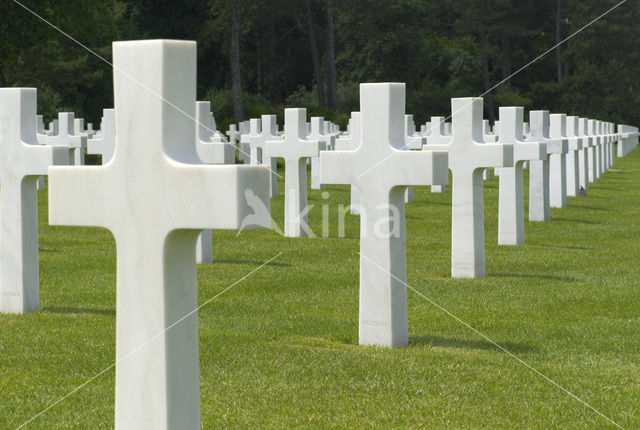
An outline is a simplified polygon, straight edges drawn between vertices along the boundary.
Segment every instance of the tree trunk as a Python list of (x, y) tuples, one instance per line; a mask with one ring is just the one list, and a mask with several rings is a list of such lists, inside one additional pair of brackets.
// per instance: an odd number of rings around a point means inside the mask
[(506, 86), (510, 85), (510, 78), (512, 71), (512, 55), (511, 40), (507, 34), (503, 34), (502, 41), (502, 75), (504, 83)]
[(489, 120), (493, 123), (495, 119), (494, 109), (492, 95), (491, 91), (489, 71), (488, 44), (487, 36), (484, 24), (483, 18), (480, 18), (479, 34), (480, 42), (480, 47), (482, 58), (483, 80), (485, 93), (484, 97), (486, 100), (486, 109), (488, 114)]
[(557, 0), (556, 17), (556, 44), (557, 42), (556, 51), (557, 73), (557, 78), (559, 83), (562, 82), (563, 77), (562, 54), (562, 49), (560, 44), (561, 40), (561, 0)]
[(333, 0), (327, 0), (327, 61), (328, 71), (327, 80), (328, 102), (328, 107), (331, 109), (338, 109), (337, 84), (337, 79), (335, 63), (334, 25), (333, 19), (334, 17)]
[(232, 88), (234, 103), (234, 116), (237, 123), (242, 122), (244, 119), (242, 95), (242, 87), (240, 71), (240, 36), (239, 9), (238, 2), (234, 1), (231, 5), (231, 48), (230, 57), (232, 77)]
[(313, 66), (314, 81), (315, 81), (317, 88), (317, 94), (319, 106), (326, 106), (326, 103), (324, 89), (324, 85), (322, 80), (321, 71), (320, 59), (318, 51), (317, 42), (313, 22), (310, 0), (306, 0), (307, 17), (308, 33)]

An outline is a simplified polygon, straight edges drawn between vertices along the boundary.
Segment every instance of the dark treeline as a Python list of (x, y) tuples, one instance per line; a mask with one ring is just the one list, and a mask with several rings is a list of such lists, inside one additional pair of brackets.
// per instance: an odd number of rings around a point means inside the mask
[(485, 95), (485, 118), (494, 119), (499, 106), (512, 105), (563, 112), (618, 122), (640, 124), (640, 24), (640, 2), (630, 0), (510, 79), (510, 75), (615, 5), (619, 0), (175, 0), (74, 0), (70, 1), (38, 0), (20, 1), (105, 59), (93, 55), (10, 0), (0, 3), (0, 86), (31, 86), (39, 88), (39, 111), (50, 118), (58, 111), (71, 110), (91, 121), (98, 123), (102, 108), (112, 106), (111, 41), (148, 38), (174, 38), (198, 40), (198, 99), (210, 100), (220, 129), (230, 122), (266, 113), (281, 114), (284, 106), (307, 107), (312, 115), (323, 115), (344, 125), (349, 111), (358, 109), (358, 82), (395, 81), (407, 83), (407, 111), (423, 122), (428, 116), (450, 114), (450, 97), (479, 95), (504, 81)]

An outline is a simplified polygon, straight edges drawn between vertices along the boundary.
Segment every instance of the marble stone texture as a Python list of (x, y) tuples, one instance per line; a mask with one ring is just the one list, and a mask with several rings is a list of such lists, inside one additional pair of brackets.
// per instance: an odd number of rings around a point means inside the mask
[(525, 141), (523, 133), (523, 125), (524, 109), (520, 107), (499, 107), (500, 124), (499, 135), (499, 143), (513, 145), (513, 167), (500, 167), (499, 183), (498, 245), (524, 245), (524, 206), (523, 165), (526, 160), (543, 160), (547, 158), (546, 151), (546, 144), (537, 142)]
[(356, 184), (361, 194), (360, 273), (359, 340), (361, 344), (393, 347), (406, 346), (408, 339), (404, 205), (403, 196), (407, 185), (424, 185), (447, 182), (447, 154), (428, 151), (403, 151), (395, 148), (404, 142), (403, 120), (405, 108), (405, 85), (398, 83), (360, 84), (360, 105), (362, 133), (361, 143), (354, 151), (323, 151), (320, 155), (320, 168), (321, 182), (328, 184)]
[(197, 235), (204, 228), (237, 229), (250, 218), (253, 225), (269, 226), (268, 172), (259, 166), (202, 165), (195, 150), (195, 129), (193, 121), (196, 90), (196, 42), (168, 40), (145, 40), (113, 43), (114, 93), (116, 116), (116, 151), (111, 162), (103, 166), (50, 167), (49, 218), (52, 225), (100, 226), (109, 229), (114, 235), (117, 253), (115, 427), (119, 429), (200, 429), (196, 266), (194, 252)]
[[(360, 112), (352, 112), (351, 115), (348, 128), (349, 134), (337, 138), (335, 144), (335, 150), (340, 151), (355, 151), (361, 143), (362, 136), (361, 131), (361, 116)], [(356, 185), (351, 184), (350, 189), (351, 187), (350, 198), (350, 209), (351, 214), (358, 215), (360, 214), (360, 193)]]
[(449, 144), (427, 144), (424, 149), (449, 152), (449, 168), (452, 174), (452, 242), (451, 265), (452, 277), (461, 278), (472, 278), (485, 277), (484, 209), (483, 202), (483, 172), (486, 167), (513, 167), (513, 144), (485, 143), (483, 139), (482, 118), (483, 98), (452, 98), (452, 132)]
[(87, 154), (97, 154), (101, 155), (103, 165), (109, 162), (113, 157), (115, 150), (115, 109), (111, 108), (112, 109), (103, 109), (103, 115), (100, 135), (95, 136), (87, 140)]
[(55, 164), (68, 164), (68, 149), (61, 147), (39, 145), (36, 136), (36, 88), (0, 88), (0, 288), (0, 312), (22, 314), (37, 310), (39, 306), (38, 224), (36, 183), (38, 176), (47, 174), (48, 166)]
[(275, 159), (279, 157), (283, 158), (285, 162), (285, 213), (284, 220), (285, 236), (290, 237), (308, 236), (307, 179), (306, 163), (308, 158), (318, 156), (319, 152), (326, 147), (326, 142), (306, 138), (306, 109), (291, 108), (293, 109), (285, 109), (285, 136), (283, 140), (267, 141), (265, 151), (267, 156)]
[(550, 139), (549, 134), (550, 120), (548, 111), (544, 110), (530, 111), (529, 115), (530, 119), (530, 134), (526, 141), (545, 143), (548, 157), (546, 160), (535, 160), (529, 161), (529, 221), (549, 221), (550, 217), (550, 159), (553, 154), (562, 154), (567, 152), (568, 147), (568, 143), (566, 139)]

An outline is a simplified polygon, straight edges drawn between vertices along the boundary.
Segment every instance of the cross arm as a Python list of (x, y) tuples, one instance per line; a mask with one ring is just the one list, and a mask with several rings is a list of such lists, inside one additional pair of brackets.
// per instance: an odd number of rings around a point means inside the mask
[(535, 160), (547, 160), (547, 149), (545, 143), (535, 142), (520, 142), (514, 145), (514, 162), (520, 161)]
[(560, 154), (568, 152), (568, 139), (549, 139), (545, 141), (546, 145), (548, 154)]
[(514, 159), (514, 145), (506, 143), (474, 143), (475, 151), (475, 155), (470, 157), (470, 163), (476, 168), (503, 167), (513, 167)]
[(320, 151), (320, 182), (324, 184), (349, 184), (354, 185), (357, 183), (358, 177), (362, 169), (362, 161), (355, 151)]
[(436, 152), (427, 150), (421, 151), (396, 151), (391, 160), (395, 158), (398, 165), (403, 166), (394, 177), (395, 185), (448, 185), (448, 152)]

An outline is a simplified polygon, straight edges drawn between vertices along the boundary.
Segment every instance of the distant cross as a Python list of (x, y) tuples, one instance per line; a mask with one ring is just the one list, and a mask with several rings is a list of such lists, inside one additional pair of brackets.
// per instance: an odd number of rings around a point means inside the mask
[(55, 164), (68, 164), (68, 150), (64, 148), (57, 148), (39, 145), (36, 138), (36, 88), (1, 88), (0, 93), (0, 291), (0, 313), (27, 313), (37, 310), (39, 306), (38, 228), (36, 181), (39, 175), (46, 175), (48, 166)]
[(567, 152), (568, 144), (566, 139), (551, 139), (549, 136), (549, 129), (550, 123), (549, 116), (549, 112), (545, 110), (541, 111), (530, 111), (530, 134), (525, 141), (533, 142), (545, 143), (548, 157), (546, 160), (533, 160), (529, 162), (529, 221), (548, 221), (550, 217), (550, 158), (555, 154), (562, 154)]
[[(451, 135), (446, 133), (445, 128), (445, 118), (441, 116), (435, 116), (431, 117), (427, 131), (427, 145), (448, 145), (451, 140)], [(446, 185), (431, 185), (431, 193), (442, 193), (446, 192)], [(429, 150), (429, 146), (423, 149)]]
[[(360, 146), (362, 137), (361, 132), (361, 116), (360, 112), (352, 112), (349, 122), (349, 134), (338, 138), (335, 143), (335, 151), (354, 151)], [(356, 185), (352, 184), (350, 194), (350, 210), (351, 214), (358, 215), (360, 214), (360, 193)]]
[(49, 217), (52, 225), (104, 226), (114, 234), (117, 252), (115, 428), (200, 429), (199, 398), (197, 288), (195, 246), (197, 236), (203, 228), (236, 229), (251, 212), (243, 194), (254, 194), (269, 208), (267, 171), (259, 167), (202, 165), (195, 151), (194, 115), (196, 88), (196, 42), (168, 40), (145, 40), (113, 43), (114, 93), (116, 116), (116, 152), (108, 165), (62, 168), (50, 167)]
[(421, 150), (423, 145), (426, 144), (426, 139), (420, 135), (416, 134), (415, 125), (413, 118), (413, 115), (407, 114), (404, 119), (405, 137), (404, 146), (403, 144), (404, 149), (413, 150)]
[(452, 110), (452, 134), (449, 144), (427, 144), (424, 149), (439, 151), (447, 151), (449, 155), (449, 169), (452, 174), (452, 226), (451, 269), (452, 277), (475, 278), (485, 276), (484, 209), (483, 204), (483, 170), (489, 167), (513, 167), (513, 144), (484, 143), (482, 124), (483, 98), (453, 98), (451, 102)]
[(579, 175), (580, 181), (580, 186), (585, 189), (589, 189), (589, 182), (591, 182), (592, 172), (593, 167), (592, 158), (594, 153), (595, 139), (589, 135), (588, 128), (588, 119), (584, 118), (579, 118), (578, 125), (578, 135), (584, 140), (583, 149), (579, 155), (579, 165), (580, 171)]
[(58, 134), (54, 135), (48, 136), (46, 140), (46, 145), (57, 146), (61, 146), (66, 147), (69, 152), (69, 165), (84, 165), (84, 160), (83, 153), (87, 144), (87, 140), (86, 136), (76, 135), (74, 131), (74, 113), (70, 112), (62, 112), (58, 114)]
[[(567, 165), (567, 196), (575, 197), (579, 196), (580, 184), (580, 159), (579, 155), (582, 151), (583, 147), (583, 138), (578, 136), (579, 130), (578, 124), (579, 120), (577, 116), (566, 116), (566, 133), (569, 143), (569, 150), (566, 161)], [(584, 164), (582, 167), (585, 172), (586, 170)]]
[(352, 151), (322, 151), (320, 157), (321, 182), (329, 184), (355, 184), (361, 192), (360, 277), (359, 334), (360, 344), (394, 347), (408, 345), (405, 237), (404, 198), (405, 186), (413, 184), (423, 185), (447, 182), (447, 154), (428, 151), (407, 151), (394, 149), (404, 144), (403, 118), (405, 107), (405, 84), (390, 83), (360, 84), (360, 96), (362, 139), (357, 149)]
[(252, 118), (250, 121), (250, 129), (249, 134), (241, 135), (241, 142), (247, 143), (250, 147), (250, 164), (255, 165), (264, 164), (270, 171), (270, 175), (269, 180), (271, 197), (277, 197), (277, 167), (276, 160), (269, 157), (264, 156), (264, 148), (266, 141), (279, 139), (276, 129), (276, 121), (275, 115), (262, 115), (262, 119)]
[(600, 140), (599, 157), (599, 164), (600, 178), (606, 170), (606, 160), (607, 156), (606, 153), (607, 139), (604, 133), (603, 128), (603, 122), (597, 119), (595, 129), (597, 134)]
[[(235, 164), (235, 146), (227, 142), (215, 134), (215, 124), (212, 116), (210, 112), (210, 101), (197, 101), (195, 113), (195, 141), (196, 151), (201, 162), (205, 164)], [(196, 244), (196, 263), (201, 264), (209, 264), (213, 262), (212, 237), (212, 229), (205, 229), (199, 235)]]
[[(226, 133), (229, 139), (229, 143), (233, 145), (237, 148), (240, 140), (240, 134), (237, 128), (236, 124), (230, 124), (229, 127), (228, 131)], [(239, 158), (240, 160), (244, 160), (241, 153), (239, 151)]]
[(285, 109), (285, 134), (284, 140), (266, 141), (266, 154), (275, 160), (278, 156), (285, 159), (285, 236), (290, 237), (308, 236), (307, 209), (307, 176), (306, 162), (309, 157), (317, 156), (320, 150), (325, 148), (325, 143), (306, 139), (306, 109)]
[(499, 112), (500, 121), (499, 126), (499, 143), (513, 145), (513, 167), (503, 167), (499, 169), (499, 204), (498, 227), (498, 245), (524, 245), (524, 227), (523, 170), (524, 162), (528, 160), (546, 160), (546, 147), (545, 143), (525, 142), (523, 132), (523, 121), (524, 109), (520, 107), (500, 107)]
[[(326, 150), (334, 146), (334, 137), (325, 130), (325, 122), (323, 117), (311, 117), (311, 131), (306, 138), (323, 143), (324, 147), (322, 150)], [(323, 186), (320, 181), (319, 170), (319, 155), (310, 158), (311, 166), (311, 180), (310, 189), (323, 189)]]
[(115, 151), (115, 109), (111, 108), (112, 109), (103, 109), (103, 117), (101, 127), (101, 134), (92, 138), (87, 140), (87, 154), (97, 154), (101, 155), (102, 161), (102, 165), (104, 165), (112, 159)]
[(594, 139), (595, 145), (593, 149), (593, 156), (592, 167), (593, 177), (590, 181), (594, 182), (600, 178), (602, 174), (601, 166), (602, 152), (602, 142), (601, 138), (598, 134), (597, 129), (597, 120), (593, 120), (589, 119), (588, 124), (589, 133)]
[(570, 147), (566, 132), (566, 114), (550, 114), (550, 124), (549, 135), (551, 139), (558, 139), (564, 141), (563, 145), (567, 145), (567, 150), (561, 153), (550, 154), (550, 207), (559, 208), (565, 208), (567, 205), (567, 168), (566, 155), (569, 151)]

